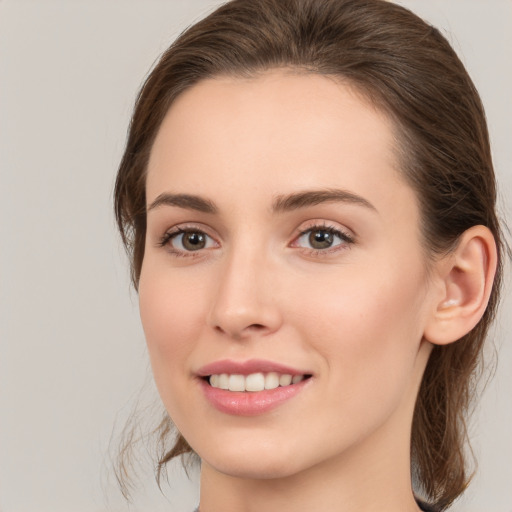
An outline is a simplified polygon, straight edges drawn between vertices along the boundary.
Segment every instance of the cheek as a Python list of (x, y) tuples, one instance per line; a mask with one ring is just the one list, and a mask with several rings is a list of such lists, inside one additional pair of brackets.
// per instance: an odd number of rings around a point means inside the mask
[(356, 271), (354, 268), (342, 273), (334, 280), (316, 283), (315, 287), (308, 287), (307, 292), (291, 294), (296, 302), (294, 317), (302, 331), (309, 333), (309, 340), (321, 354), (341, 394), (369, 393), (374, 399), (393, 396), (392, 386), (396, 391), (411, 378), (422, 333), (423, 291), (426, 285), (423, 272), (419, 267), (413, 272), (406, 273), (389, 267), (376, 269), (370, 266)]
[(185, 278), (159, 271), (157, 264), (153, 265), (148, 261), (147, 269), (143, 267), (139, 287), (139, 300), (140, 314), (155, 380), (160, 390), (163, 380), (171, 380), (185, 371), (185, 367), (183, 363), (194, 347), (194, 340), (198, 339), (205, 323), (204, 310), (204, 293), (196, 287), (190, 285), (189, 281)]
[[(297, 287), (296, 292), (288, 293), (289, 303), (294, 309), (297, 321), (307, 322), (319, 330), (336, 333), (338, 339), (342, 340), (347, 336), (363, 341), (370, 336), (376, 344), (375, 333), (381, 333), (380, 339), (389, 334), (412, 329), (420, 333), (419, 327), (426, 283), (422, 269), (418, 268), (406, 272), (386, 266), (378, 267), (373, 266), (349, 267), (335, 273), (317, 274), (314, 280), (305, 278), (303, 283), (296, 281)], [(357, 333), (361, 334), (360, 338), (352, 335)]]
[(314, 339), (318, 350), (324, 359), (326, 371), (325, 391), (327, 420), (337, 432), (344, 433), (339, 435), (336, 441), (342, 444), (353, 442), (352, 436), (361, 439), (380, 428), (391, 416), (402, 417), (402, 413), (414, 400), (417, 368), (416, 357), (421, 336), (417, 323), (417, 310), (412, 304), (413, 296), (409, 291), (396, 293), (396, 287), (384, 282), (378, 287), (374, 279), (372, 286), (366, 286), (360, 282), (352, 287), (347, 280), (345, 291), (332, 296), (326, 302), (330, 306), (318, 306), (317, 316), (323, 310), (324, 322), (316, 324), (322, 327), (316, 331)]

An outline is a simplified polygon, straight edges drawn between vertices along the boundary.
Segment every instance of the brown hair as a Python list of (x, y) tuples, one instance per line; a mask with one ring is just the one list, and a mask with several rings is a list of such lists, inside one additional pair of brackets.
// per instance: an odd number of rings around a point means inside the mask
[[(416, 192), (421, 205), (423, 238), (428, 254), (434, 257), (452, 249), (463, 232), (474, 225), (486, 225), (494, 235), (500, 253), (502, 245), (499, 223), (495, 212), (496, 190), (485, 117), (479, 95), (459, 58), (440, 32), (404, 8), (383, 0), (232, 0), (184, 32), (164, 54), (145, 82), (137, 98), (125, 152), (120, 165), (115, 188), (115, 212), (121, 235), (130, 256), (133, 285), (137, 288), (143, 259), (146, 226), (145, 173), (150, 150), (163, 118), (176, 97), (199, 81), (217, 75), (250, 76), (272, 68), (291, 67), (302, 71), (339, 77), (351, 84), (395, 121), (403, 175)], [(497, 306), (501, 273), (500, 262), (488, 307), (480, 323), (457, 343), (434, 347), (423, 378), (414, 413), (411, 444), (413, 471), (418, 490), (440, 509), (446, 508), (467, 487), (468, 479), (465, 456), (467, 411), (474, 394), (484, 340)], [(174, 446), (163, 453), (158, 466), (158, 475), (170, 458), (192, 451), (179, 433)], [(157, 430), (162, 441), (169, 433), (171, 422), (167, 418)]]

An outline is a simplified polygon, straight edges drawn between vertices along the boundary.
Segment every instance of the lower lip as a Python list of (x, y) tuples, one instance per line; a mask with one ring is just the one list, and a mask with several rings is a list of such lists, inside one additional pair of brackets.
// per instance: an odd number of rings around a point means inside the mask
[(210, 403), (218, 410), (227, 414), (242, 416), (253, 416), (266, 413), (276, 408), (296, 396), (309, 382), (312, 378), (308, 378), (299, 383), (258, 392), (233, 392), (226, 390), (212, 387), (208, 382), (201, 380), (201, 386), (204, 394)]

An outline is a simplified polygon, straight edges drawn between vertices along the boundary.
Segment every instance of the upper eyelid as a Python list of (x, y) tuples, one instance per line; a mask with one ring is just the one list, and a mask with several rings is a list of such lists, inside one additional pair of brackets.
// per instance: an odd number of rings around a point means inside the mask
[(315, 230), (338, 231), (344, 233), (349, 230), (344, 228), (326, 223), (321, 223), (323, 224), (314, 224), (305, 228), (299, 230), (299, 234), (302, 234)]
[(212, 233), (213, 230), (207, 226), (201, 223), (190, 222), (182, 222), (184, 223), (179, 223), (171, 227), (165, 229), (164, 234), (171, 234), (185, 232), (195, 231), (202, 232), (214, 239), (219, 238)]
[[(334, 221), (315, 219), (314, 219), (299, 223), (299, 226), (294, 228), (290, 236), (303, 234), (305, 232), (315, 229), (322, 229), (336, 230), (351, 236), (355, 237), (353, 230)], [(182, 222), (184, 223), (179, 223), (169, 228), (165, 229), (164, 234), (177, 233), (184, 231), (193, 231), (195, 230), (203, 232), (213, 238), (223, 238), (219, 235), (217, 230), (213, 230), (208, 226), (201, 223), (191, 222)], [(210, 231), (215, 231), (217, 236), (213, 235)]]
[(298, 229), (298, 234), (303, 234), (306, 232), (316, 229), (324, 229), (329, 230), (338, 231), (354, 240), (358, 237), (354, 230), (336, 221), (324, 219), (313, 219), (308, 221), (301, 223)]

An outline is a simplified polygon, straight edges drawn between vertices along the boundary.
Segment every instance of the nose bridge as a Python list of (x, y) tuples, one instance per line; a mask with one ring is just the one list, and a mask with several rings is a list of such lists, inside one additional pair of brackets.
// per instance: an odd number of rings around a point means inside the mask
[(217, 289), (211, 305), (210, 324), (216, 330), (235, 339), (240, 339), (256, 335), (263, 335), (271, 333), (279, 328), (281, 321), (281, 316), (273, 295), (273, 267), (266, 256), (266, 251), (252, 240), (236, 244), (227, 250), (219, 271)]

